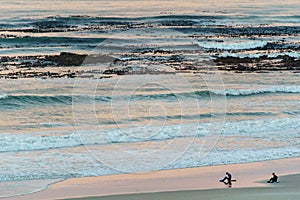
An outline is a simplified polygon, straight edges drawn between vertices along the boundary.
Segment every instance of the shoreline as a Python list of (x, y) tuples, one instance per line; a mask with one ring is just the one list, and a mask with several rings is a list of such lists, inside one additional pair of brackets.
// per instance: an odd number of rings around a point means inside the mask
[(191, 191), (197, 190), (204, 191), (226, 188), (228, 187), (217, 181), (223, 177), (226, 171), (232, 172), (233, 178), (238, 180), (233, 183), (233, 189), (248, 188), (268, 188), (271, 186), (263, 182), (270, 177), (272, 172), (276, 173), (281, 177), (294, 174), (300, 174), (299, 163), (300, 165), (300, 157), (292, 158), (251, 163), (210, 166), (194, 168), (189, 168), (130, 174), (124, 174), (95, 177), (73, 178), (69, 179), (53, 184), (45, 190), (31, 194), (5, 198), (10, 200), (49, 199), (66, 199), (90, 197), (100, 197), (116, 195), (123, 195), (168, 192)]
[(214, 200), (223, 199), (238, 200), (242, 199), (249, 200), (265, 199), (280, 200), (285, 199), (294, 200), (298, 200), (300, 194), (299, 190), (298, 181), (300, 177), (300, 173), (295, 175), (282, 176), (283, 183), (271, 185), (270, 187), (260, 187), (244, 188), (222, 189), (193, 190), (180, 191), (162, 192), (151, 193), (135, 194), (116, 195), (100, 197), (90, 197), (78, 198), (64, 199), (67, 200), (141, 200), (139, 199), (148, 200), (155, 200), (159, 199), (168, 200), (181, 200), (185, 199), (192, 200), (198, 200), (207, 199)]

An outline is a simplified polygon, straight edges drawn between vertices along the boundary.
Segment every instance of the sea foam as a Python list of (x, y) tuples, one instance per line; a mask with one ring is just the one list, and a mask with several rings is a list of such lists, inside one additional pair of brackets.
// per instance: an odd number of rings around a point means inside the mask
[[(213, 125), (220, 126), (219, 122), (214, 122), (213, 117), (211, 123), (187, 124), (172, 125), (156, 127), (157, 126), (139, 127), (133, 127), (125, 129), (121, 129), (91, 130), (66, 131), (56, 132), (50, 132), (27, 134), (10, 134), (2, 135), (0, 139), (0, 152), (9, 152), (30, 151), (39, 150), (56, 149), (72, 147), (76, 147), (84, 145), (102, 145), (122, 143), (130, 143), (156, 141), (160, 141), (171, 140), (177, 138), (191, 138), (195, 137), (200, 138), (204, 138), (211, 133)], [(296, 118), (270, 119), (265, 119), (238, 121), (230, 121), (225, 123), (222, 132), (223, 135), (230, 136), (236, 135), (240, 136), (273, 138), (273, 134), (269, 132), (270, 130), (277, 131), (292, 129), (295, 130), (299, 129), (300, 120)], [(282, 136), (283, 138), (287, 139), (286, 136)], [(277, 138), (281, 138), (280, 134)]]
[(230, 42), (212, 42), (214, 41), (198, 42), (199, 46), (207, 49), (211, 49), (230, 50), (240, 50), (249, 49), (253, 49), (267, 45), (267, 41), (253, 40), (254, 41), (248, 41)]
[(8, 97), (8, 95), (6, 94), (0, 94), (0, 99), (4, 99)]
[(217, 95), (236, 96), (246, 96), (259, 94), (274, 93), (300, 93), (300, 87), (298, 86), (266, 86), (268, 87), (263, 87), (259, 89), (234, 89), (218, 90), (213, 90), (210, 92), (217, 94)]

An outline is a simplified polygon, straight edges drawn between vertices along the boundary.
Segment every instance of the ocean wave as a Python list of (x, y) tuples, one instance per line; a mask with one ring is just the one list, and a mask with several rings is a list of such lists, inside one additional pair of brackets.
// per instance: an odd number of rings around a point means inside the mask
[(125, 97), (130, 101), (151, 101), (156, 100), (160, 101), (173, 102), (177, 101), (180, 99), (192, 98), (201, 99), (210, 97), (215, 95), (218, 96), (231, 96), (233, 97), (242, 96), (259, 95), (273, 93), (300, 93), (300, 86), (270, 86), (254, 89), (236, 89), (214, 90), (206, 90), (186, 92), (171, 93), (160, 93), (148, 95), (132, 95), (128, 97), (124, 96), (100, 96), (78, 95), (12, 95), (4, 94), (0, 95), (0, 104), (2, 108), (9, 107), (13, 106), (20, 107), (28, 105), (35, 106), (47, 105), (60, 104), (71, 105), (73, 101), (83, 103), (87, 101), (90, 102), (91, 100), (97, 102), (109, 102), (112, 100), (123, 101)]
[(30, 46), (34, 46), (53, 45), (61, 45), (59, 46), (74, 44), (72, 45), (92, 44), (94, 45), (102, 42), (107, 38), (83, 38), (77, 37), (79, 38), (73, 37), (17, 37), (13, 38), (0, 38), (0, 42), (2, 46), (3, 47), (15, 45), (16, 46), (25, 46), (23, 45)]
[(0, 99), (4, 99), (9, 97), (8, 96), (7, 94), (0, 94)]
[(39, 18), (25, 18), (18, 20), (13, 23), (1, 23), (0, 28), (7, 29), (15, 29), (24, 28), (28, 30), (33, 29), (66, 30), (73, 30), (80, 27), (84, 27), (90, 25), (112, 25), (110, 26), (117, 25), (128, 25), (134, 21), (138, 20), (138, 18), (114, 17), (103, 17), (80, 15), (73, 15), (69, 16), (51, 16)]
[(298, 86), (271, 86), (267, 87), (258, 89), (232, 89), (220, 90), (216, 90), (210, 91), (213, 93), (218, 95), (235, 96), (246, 96), (259, 94), (278, 93), (300, 93), (300, 87)]
[[(115, 143), (126, 143), (139, 142), (171, 139), (175, 137), (177, 132), (180, 127), (176, 126), (171, 127), (166, 127), (164, 132), (155, 137), (149, 138), (147, 136), (141, 137), (131, 137), (143, 130), (143, 127), (139, 128), (134, 128), (131, 130), (131, 135), (126, 134), (120, 130), (116, 129), (101, 131), (87, 130), (89, 131), (81, 130), (77, 131), (77, 133), (56, 133), (54, 132), (52, 136), (51, 133), (46, 133), (45, 135), (37, 133), (33, 134), (11, 135), (2, 135), (0, 138), (0, 152), (10, 152), (29, 151), (44, 150), (65, 148), (82, 146), (83, 145), (101, 145)], [(192, 134), (185, 133), (187, 134), (184, 136), (192, 136)], [(170, 131), (175, 131), (175, 134)], [(178, 134), (177, 137), (181, 137)]]
[(74, 147), (82, 145), (82, 141), (81, 143), (80, 138), (78, 135), (73, 134), (67, 135), (41, 136), (29, 136), (25, 134), (21, 134), (23, 135), (11, 135), (1, 136), (0, 140), (1, 148), (0, 147), (0, 152), (12, 152), (23, 151), (44, 150), (57, 148), (61, 148)]
[(45, 29), (60, 30), (74, 30), (79, 28), (93, 26), (93, 27), (100, 26), (128, 26), (142, 24), (146, 24), (150, 25), (152, 24), (172, 26), (179, 26), (186, 25), (188, 26), (196, 24), (194, 23), (212, 22), (216, 19), (221, 19), (221, 16), (203, 15), (162, 15), (142, 17), (103, 17), (99, 16), (79, 15), (71, 15), (69, 16), (51, 16), (40, 18), (26, 18), (22, 19), (22, 21), (14, 23), (14, 26), (8, 23), (4, 23), (0, 24), (0, 28), (20, 28), (22, 27), (27, 28), (40, 29), (47, 30)]
[(257, 41), (253, 40), (255, 41), (245, 41), (226, 43), (228, 42), (198, 42), (199, 46), (208, 49), (212, 49), (229, 50), (238, 50), (253, 49), (266, 46), (268, 44), (267, 41)]
[(254, 54), (250, 53), (240, 52), (242, 53), (236, 53), (226, 52), (219, 54), (218, 58), (219, 57), (226, 57), (243, 58), (259, 58), (263, 56), (267, 57), (268, 58), (275, 58), (279, 56), (288, 56), (294, 58), (300, 58), (300, 52), (292, 52), (282, 51), (280, 52), (276, 52), (272, 53), (268, 52), (262, 52)]
[(39, 95), (8, 95), (4, 98), (0, 99), (0, 105), (5, 106), (15, 106), (34, 105), (39, 105), (46, 104), (44, 105), (51, 104), (71, 104), (72, 102), (72, 96), (64, 95)]
[(268, 87), (253, 89), (236, 89), (214, 90), (205, 90), (188, 92), (174, 93), (155, 94), (149, 95), (135, 95), (131, 97), (131, 100), (154, 100), (173, 101), (177, 101), (178, 99), (185, 98), (204, 98), (209, 97), (214, 95), (229, 96), (247, 96), (259, 94), (280, 93), (300, 93), (300, 87), (298, 86), (266, 86)]
[[(197, 123), (199, 124), (185, 124), (162, 126), (140, 126), (123, 129), (91, 130), (85, 130), (53, 132), (25, 134), (11, 134), (1, 135), (0, 140), (0, 152), (9, 152), (30, 151), (54, 149), (69, 148), (87, 145), (104, 145), (116, 143), (130, 143), (156, 141), (163, 141), (178, 138), (186, 138), (195, 137), (202, 138), (211, 133), (212, 123)], [(295, 118), (269, 119), (264, 119), (237, 121), (230, 121), (225, 123), (222, 130), (222, 134), (226, 136), (247, 136), (251, 135), (251, 137), (271, 137), (274, 131), (278, 131), (295, 130), (299, 129), (299, 119)], [(212, 122), (214, 124), (219, 126), (221, 122)], [(277, 136), (276, 140), (280, 139), (281, 136)], [(285, 135), (282, 135), (282, 139), (284, 139)]]
[(63, 22), (67, 22), (78, 21), (76, 22), (85, 21), (83, 22), (89, 21), (93, 21), (102, 22), (109, 21), (121, 23), (125, 21), (137, 21), (144, 20), (142, 21), (155, 20), (162, 20), (160, 19), (172, 20), (177, 19), (186, 20), (193, 19), (191, 20), (212, 19), (223, 19), (224, 17), (225, 16), (201, 15), (158, 15), (154, 16), (136, 17), (105, 17), (99, 16), (79, 15), (71, 15), (69, 16), (49, 16), (45, 18), (37, 19), (29, 19), (27, 20), (32, 21), (36, 20), (38, 22), (55, 22), (59, 23)]
[(275, 35), (289, 35), (298, 34), (300, 31), (300, 27), (298, 26), (276, 26), (256, 27), (250, 26), (244, 25), (246, 26), (238, 27), (229, 27), (231, 26), (225, 27), (227, 26), (215, 27), (211, 26), (203, 27), (199, 26), (195, 27), (175, 27), (173, 28), (174, 30), (188, 34), (193, 33), (212, 34), (234, 36), (234, 35), (245, 36), (249, 37), (249, 35), (260, 35), (264, 36), (277, 34)]
[(34, 106), (51, 105), (58, 104), (71, 105), (73, 100), (77, 101), (76, 102), (80, 101), (84, 102), (86, 100), (90, 101), (90, 99), (94, 99), (95, 101), (106, 102), (110, 101), (111, 97), (103, 96), (95, 96), (97, 97), (91, 96), (70, 95), (10, 95), (4, 94), (0, 96), (0, 104), (2, 108), (8, 107), (8, 108), (12, 107), (16, 108), (26, 106)]

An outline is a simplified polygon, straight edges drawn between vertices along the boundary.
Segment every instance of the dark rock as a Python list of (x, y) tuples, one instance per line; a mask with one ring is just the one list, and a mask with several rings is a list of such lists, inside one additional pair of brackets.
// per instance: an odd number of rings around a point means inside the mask
[(61, 52), (60, 55), (50, 56), (46, 56), (45, 61), (49, 61), (55, 63), (59, 66), (80, 66), (84, 61), (87, 56), (88, 55), (83, 55), (71, 53), (65, 52)]

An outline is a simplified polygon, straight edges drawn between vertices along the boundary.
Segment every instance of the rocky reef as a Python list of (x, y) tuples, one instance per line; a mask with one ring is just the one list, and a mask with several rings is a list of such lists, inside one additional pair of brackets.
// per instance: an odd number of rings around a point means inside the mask
[[(63, 52), (57, 55), (20, 56), (4, 56), (0, 57), (1, 64), (0, 67), (0, 78), (8, 79), (29, 78), (74, 78), (78, 77), (85, 78), (109, 78), (115, 75), (146, 74), (189, 73), (198, 73), (203, 72), (208, 69), (202, 67), (199, 63), (190, 61), (183, 53), (177, 52), (157, 50), (148, 49), (121, 55), (117, 58), (106, 55), (92, 55)], [(225, 71), (230, 71), (239, 73), (244, 72), (256, 72), (258, 73), (274, 71), (285, 71), (300, 72), (300, 60), (287, 55), (280, 55), (275, 57), (261, 56), (256, 58), (246, 57), (241, 58), (229, 56), (225, 57), (218, 56), (214, 56), (213, 63), (209, 63), (214, 70)], [(88, 67), (82, 67), (91, 64), (97, 66), (92, 69)], [(156, 67), (162, 65), (167, 67), (163, 69)]]

